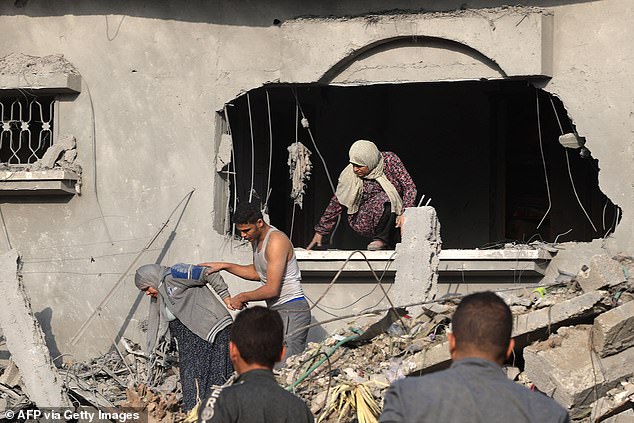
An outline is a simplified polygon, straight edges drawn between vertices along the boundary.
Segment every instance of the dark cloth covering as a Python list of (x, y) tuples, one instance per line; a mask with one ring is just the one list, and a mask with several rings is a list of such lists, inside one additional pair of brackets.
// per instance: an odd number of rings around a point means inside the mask
[(195, 407), (197, 400), (196, 394), (198, 391), (201, 401), (209, 394), (211, 386), (224, 384), (234, 371), (229, 355), (229, 338), (231, 330), (231, 326), (226, 327), (218, 333), (213, 343), (207, 342), (192, 332), (178, 320), (174, 320), (169, 323), (169, 328), (172, 335), (177, 340), (179, 355), (179, 371), (183, 394), (184, 408), (188, 411)]

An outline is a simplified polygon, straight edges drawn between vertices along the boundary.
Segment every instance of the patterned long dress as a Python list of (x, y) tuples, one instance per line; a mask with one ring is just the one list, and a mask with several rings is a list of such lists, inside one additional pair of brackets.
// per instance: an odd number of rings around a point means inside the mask
[[(348, 216), (348, 221), (351, 228), (360, 235), (369, 238), (374, 238), (375, 230), (384, 211), (384, 204), (390, 200), (377, 181), (364, 179), (361, 201), (358, 212)], [(417, 193), (415, 184), (398, 156), (391, 152), (381, 152), (384, 160), (384, 173), (387, 178), (395, 187), (402, 199), (404, 208), (414, 206)], [(341, 205), (335, 195), (333, 195), (326, 209), (317, 225), (315, 225), (315, 232), (325, 236), (330, 234), (333, 230), (338, 217), (346, 207)]]

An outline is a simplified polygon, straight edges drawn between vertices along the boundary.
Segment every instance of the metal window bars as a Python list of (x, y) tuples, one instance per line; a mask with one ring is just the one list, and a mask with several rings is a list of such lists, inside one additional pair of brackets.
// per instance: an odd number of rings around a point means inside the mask
[(42, 158), (47, 149), (53, 144), (53, 117), (54, 97), (20, 98), (14, 98), (0, 97), (0, 117), (1, 121), (0, 134), (0, 163), (12, 165), (25, 165), (33, 163)]

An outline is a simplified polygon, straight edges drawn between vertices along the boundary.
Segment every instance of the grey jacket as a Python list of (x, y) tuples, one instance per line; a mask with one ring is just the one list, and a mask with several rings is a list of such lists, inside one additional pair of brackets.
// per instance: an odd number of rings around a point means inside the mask
[(453, 363), (450, 369), (419, 377), (411, 377), (397, 381), (389, 388), (385, 396), (383, 413), (378, 421), (382, 423), (419, 423), (426, 422), (441, 423), (445, 422), (462, 423), (569, 423), (567, 411), (553, 400), (538, 392), (533, 392), (508, 378), (496, 363), (478, 358), (466, 358)]
[[(163, 275), (158, 290), (166, 306), (175, 317), (179, 320), (190, 330), (201, 338), (213, 343), (217, 333), (231, 324), (232, 319), (226, 307), (209, 289), (208, 283), (222, 299), (230, 296), (227, 286), (222, 277), (216, 273), (204, 276), (197, 280), (176, 278), (172, 276), (168, 268)], [(165, 328), (160, 328), (158, 333), (164, 333)]]

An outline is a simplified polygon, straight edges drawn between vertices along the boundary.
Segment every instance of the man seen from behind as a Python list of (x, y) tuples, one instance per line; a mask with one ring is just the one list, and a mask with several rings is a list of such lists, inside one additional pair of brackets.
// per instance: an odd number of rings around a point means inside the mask
[(513, 353), (514, 343), (512, 337), (512, 315), (510, 309), (500, 297), (491, 292), (482, 292), (465, 296), (456, 310), (452, 319), (452, 331), (448, 335), (449, 348), (453, 362), (449, 369), (424, 376), (407, 378), (396, 382), (387, 391), (384, 402), (384, 409), (379, 421), (383, 423), (403, 422), (410, 423), (430, 422), (477, 423), (511, 422), (516, 423), (528, 422), (541, 423), (554, 422), (569, 423), (569, 417), (565, 409), (553, 400), (538, 392), (534, 392), (508, 379), (501, 367), (504, 362)]
[(281, 422), (304, 423), (314, 422), (314, 418), (309, 408), (302, 400), (278, 385), (272, 372), (274, 365), (281, 359), (285, 352), (283, 344), (283, 322), (278, 312), (257, 305), (240, 312), (236, 318), (230, 336), (229, 353), (235, 369), (239, 376), (232, 385), (214, 389), (202, 405), (199, 419), (200, 423), (233, 423), (242, 422), (277, 423)]

